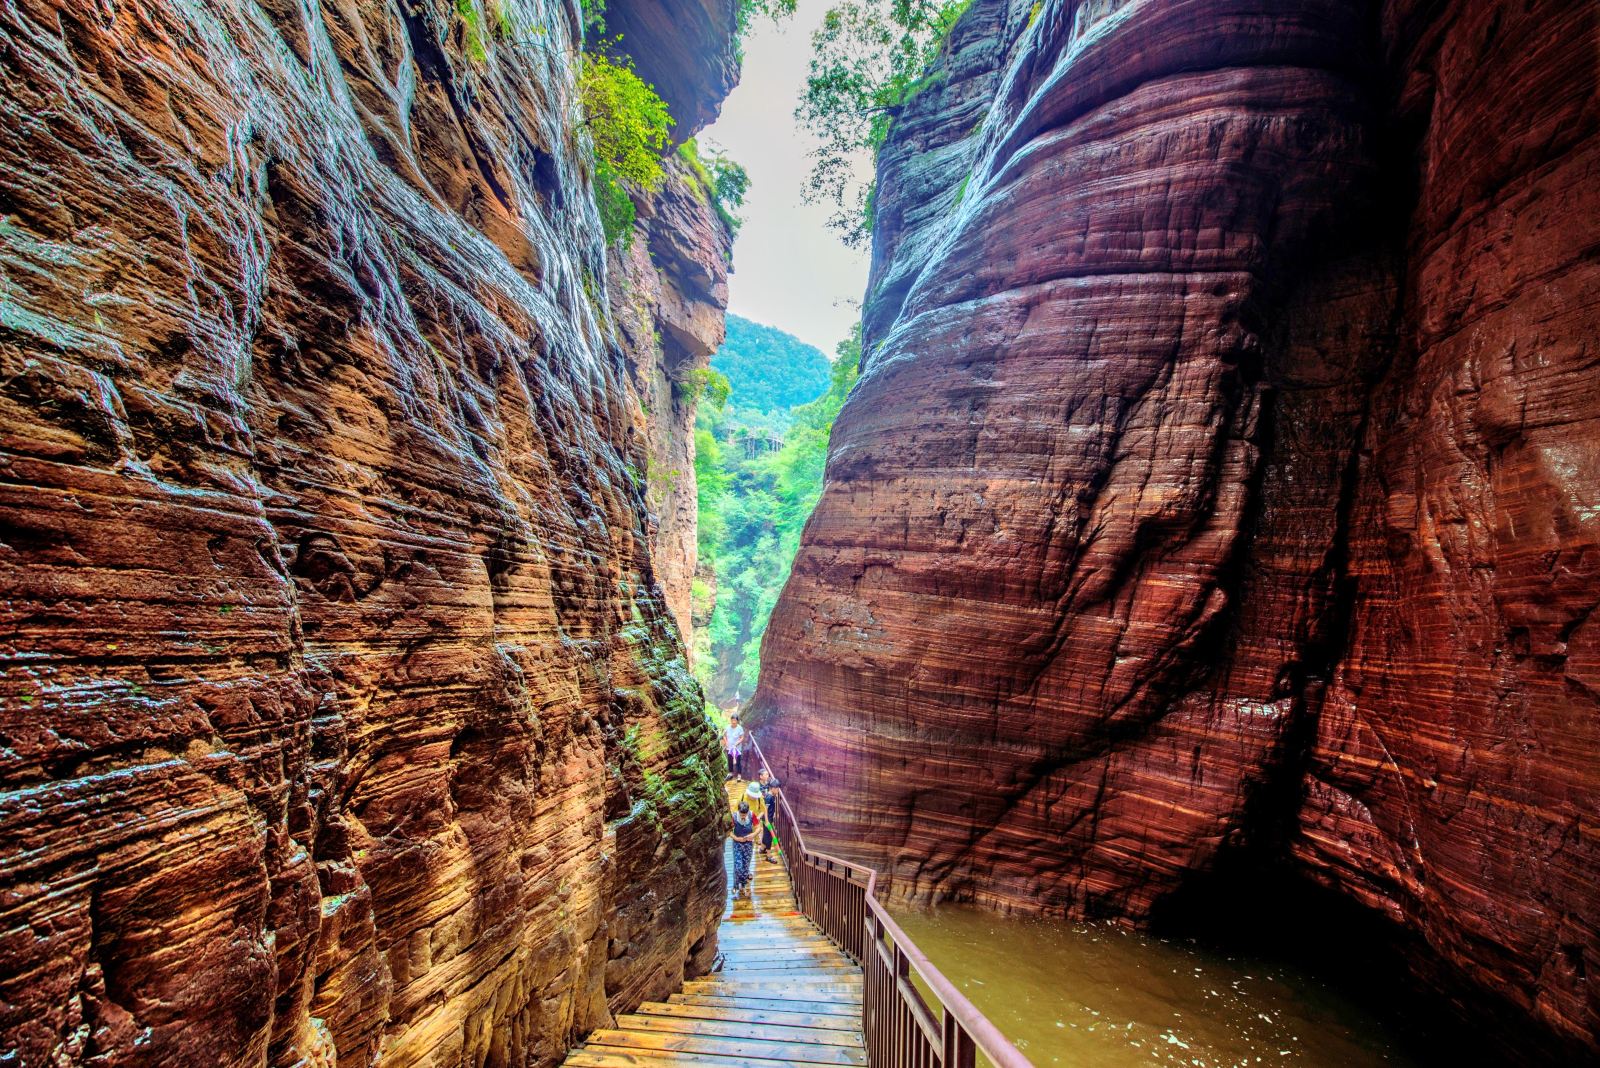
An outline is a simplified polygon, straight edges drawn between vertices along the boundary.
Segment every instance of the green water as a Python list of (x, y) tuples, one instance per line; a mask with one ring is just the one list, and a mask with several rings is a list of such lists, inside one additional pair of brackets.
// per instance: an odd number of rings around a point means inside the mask
[(1289, 966), (1244, 956), (1229, 956), (1147, 936), (1115, 926), (1000, 916), (964, 907), (945, 906), (933, 911), (897, 911), (896, 919), (924, 952), (1035, 1064), (1118, 1068), (1122, 1066), (1183, 1065), (1199, 1068), (1264, 1065), (1329, 1066), (1414, 1065), (1418, 1062), (1399, 1051), (1390, 1028), (1319, 979)]

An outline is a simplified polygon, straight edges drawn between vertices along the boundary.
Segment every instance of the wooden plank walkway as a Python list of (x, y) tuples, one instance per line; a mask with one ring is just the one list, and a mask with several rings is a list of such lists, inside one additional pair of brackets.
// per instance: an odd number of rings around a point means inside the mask
[[(781, 864), (764, 862), (757, 851), (752, 894), (729, 902), (718, 932), (723, 961), (720, 971), (688, 982), (665, 1002), (646, 1002), (635, 1012), (618, 1016), (615, 1027), (597, 1030), (564, 1063), (582, 1068), (662, 1068), (666, 1066), (703, 1065), (712, 1068), (774, 1068), (781, 1065), (859, 1066), (868, 1063), (861, 1030), (862, 972), (798, 911), (790, 880)], [(728, 784), (731, 805), (744, 783)], [(725, 853), (731, 883), (732, 843)]]

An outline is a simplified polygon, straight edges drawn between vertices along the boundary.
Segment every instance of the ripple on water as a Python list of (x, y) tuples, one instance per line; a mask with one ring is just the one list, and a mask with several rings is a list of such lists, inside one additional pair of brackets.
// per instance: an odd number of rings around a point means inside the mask
[(1107, 924), (1086, 924), (1038, 918), (1001, 916), (962, 906), (943, 906), (932, 911), (897, 911), (896, 919), (937, 966), (1037, 1065), (1141, 1066), (1167, 1064), (1204, 1068), (1262, 1065), (1358, 1066), (1415, 1064), (1399, 1048), (1389, 1027), (1323, 981), (1292, 967), (1246, 956), (1226, 956)]

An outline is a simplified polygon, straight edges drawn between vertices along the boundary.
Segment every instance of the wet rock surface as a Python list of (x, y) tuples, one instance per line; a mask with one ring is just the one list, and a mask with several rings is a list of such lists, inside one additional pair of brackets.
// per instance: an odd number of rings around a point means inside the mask
[(83, 4), (25, 0), (0, 10), (0, 841), (0, 1059), (22, 1064), (544, 1064), (558, 1059), (570, 1039), (708, 965), (722, 901), (720, 761), (648, 545), (645, 463), (624, 356), (605, 310), (611, 288), (574, 120), (575, 7), (529, 1)]
[(1201, 876), (1246, 855), (1350, 895), (1416, 939), (1411, 966), (1426, 987), (1493, 998), (1565, 1051), (1600, 1051), (1596, 810), (1600, 741), (1588, 623), (1600, 595), (1593, 489), (1600, 441), (1593, 391), (1600, 220), (1593, 179), (1600, 164), (1600, 18), (1591, 4), (1268, 4), (1246, 0), (1026, 4), (979, 0), (953, 31), (939, 76), (901, 112), (881, 157), (863, 378), (834, 428), (827, 485), (767, 634), (757, 708), (764, 738), (817, 843), (881, 866), (907, 899), (966, 898), (1001, 907), (1141, 918)]

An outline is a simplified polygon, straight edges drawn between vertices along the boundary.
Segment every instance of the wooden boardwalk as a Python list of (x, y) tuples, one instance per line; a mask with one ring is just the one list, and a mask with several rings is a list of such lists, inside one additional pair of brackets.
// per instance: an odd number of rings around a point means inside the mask
[[(619, 1015), (614, 1028), (596, 1030), (584, 1045), (569, 1053), (566, 1065), (607, 1068), (703, 1065), (713, 1068), (774, 1068), (781, 1065), (857, 1066), (868, 1063), (861, 1031), (862, 972), (798, 911), (790, 881), (782, 865), (761, 860), (758, 851), (751, 895), (730, 901), (719, 928), (722, 968), (703, 978), (689, 981), (665, 1002), (646, 1002), (634, 1013)], [(726, 854), (731, 886), (731, 842)], [(737, 788), (729, 784), (730, 804)]]

